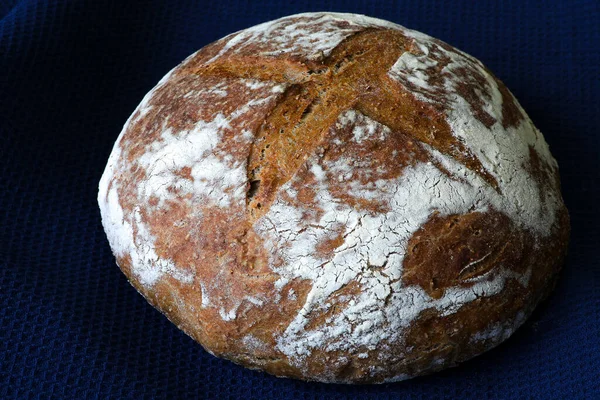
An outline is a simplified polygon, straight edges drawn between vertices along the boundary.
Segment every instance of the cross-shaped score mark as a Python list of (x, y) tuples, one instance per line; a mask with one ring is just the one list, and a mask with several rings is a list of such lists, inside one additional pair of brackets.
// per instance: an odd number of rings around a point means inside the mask
[(195, 72), (201, 75), (213, 75), (275, 81), (289, 84), (281, 100), (268, 115), (257, 133), (248, 159), (247, 172), (251, 186), (248, 198), (248, 207), (254, 218), (258, 218), (266, 212), (281, 186), (290, 179), (321, 142), (328, 130), (345, 110), (355, 109), (395, 131), (408, 135), (455, 159), (479, 175), (497, 190), (497, 182), (465, 145), (453, 135), (443, 113), (420, 101), (387, 74), (390, 69), (403, 53), (410, 50), (412, 39), (405, 37), (401, 32), (387, 29), (366, 29), (347, 38), (333, 50), (331, 54), (315, 67), (303, 71), (301, 67), (288, 61), (255, 57), (238, 58), (231, 56), (204, 66)]

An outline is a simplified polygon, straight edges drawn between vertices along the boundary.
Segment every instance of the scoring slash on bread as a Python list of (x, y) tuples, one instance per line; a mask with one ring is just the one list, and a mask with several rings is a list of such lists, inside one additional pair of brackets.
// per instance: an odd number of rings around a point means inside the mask
[(398, 381), (449, 367), (482, 353), (507, 339), (551, 290), (564, 259), (569, 235), (569, 216), (561, 198), (558, 167), (544, 139), (508, 89), (477, 60), (439, 40), (386, 21), (354, 14), (310, 13), (286, 17), (234, 33), (199, 50), (166, 75), (142, 100), (117, 140), (100, 183), (98, 199), (104, 227), (117, 262), (134, 287), (155, 307), (214, 355), (279, 376), (338, 383), (376, 383)]

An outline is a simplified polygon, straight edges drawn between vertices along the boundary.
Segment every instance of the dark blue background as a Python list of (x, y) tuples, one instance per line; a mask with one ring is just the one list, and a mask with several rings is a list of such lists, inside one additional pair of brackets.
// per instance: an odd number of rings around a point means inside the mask
[[(600, 5), (593, 1), (450, 1), (446, 2), (318, 1), (313, 2), (230, 0), (199, 2), (94, 0), (82, 1), (3, 0), (0, 9), (0, 398), (257, 398), (376, 398), (600, 398), (600, 263), (597, 207), (600, 203), (599, 155), (600, 97)], [(568, 261), (555, 293), (511, 339), (494, 350), (455, 369), (397, 384), (358, 387), (314, 384), (281, 379), (250, 371), (210, 356), (145, 302), (129, 284), (116, 266), (101, 226), (95, 198), (97, 185), (112, 146), (122, 126), (142, 97), (167, 71), (197, 49), (233, 31), (288, 14), (313, 10), (356, 12), (387, 19), (440, 38), (479, 58), (507, 84), (544, 134), (560, 164), (565, 199), (571, 213), (573, 234)]]

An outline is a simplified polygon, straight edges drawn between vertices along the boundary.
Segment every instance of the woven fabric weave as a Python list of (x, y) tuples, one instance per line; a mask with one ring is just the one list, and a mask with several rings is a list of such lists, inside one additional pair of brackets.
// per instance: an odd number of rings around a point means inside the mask
[[(600, 2), (579, 0), (538, 2), (518, 0), (471, 2), (321, 0), (305, 2), (222, 0), (217, 1), (33, 0), (3, 0), (0, 7), (0, 399), (52, 398), (61, 399), (321, 399), (464, 398), (487, 399), (534, 398), (600, 398), (600, 239), (597, 207), (600, 202)], [(150, 306), (131, 286), (116, 266), (103, 231), (96, 201), (97, 185), (115, 139), (129, 115), (142, 98), (166, 72), (197, 49), (233, 31), (293, 13), (322, 10), (360, 13), (386, 19), (437, 37), (482, 60), (511, 89), (545, 137), (560, 165), (565, 200), (571, 214), (573, 230), (569, 258), (555, 292), (511, 339), (489, 352), (454, 369), (401, 383), (372, 386), (323, 385), (276, 378), (210, 356)]]

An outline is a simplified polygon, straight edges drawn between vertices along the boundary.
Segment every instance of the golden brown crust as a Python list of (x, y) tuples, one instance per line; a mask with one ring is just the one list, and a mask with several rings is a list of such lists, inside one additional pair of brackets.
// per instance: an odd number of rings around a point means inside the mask
[(408, 285), (420, 285), (431, 297), (440, 298), (443, 294), (445, 289), (460, 286), (471, 286), (481, 277), (494, 275), (493, 269), (500, 267), (522, 273), (529, 267), (526, 261), (529, 252), (533, 251), (533, 241), (531, 237), (526, 237), (525, 233), (515, 228), (507, 216), (498, 212), (476, 213), (441, 217), (435, 215), (414, 234), (409, 242), (404, 263), (403, 280)]
[[(279, 376), (334, 382), (367, 383), (399, 380), (449, 367), (496, 346), (516, 329), (551, 288), (564, 259), (569, 233), (568, 215), (560, 197), (557, 169), (542, 138), (506, 87), (474, 59), (440, 41), (381, 21), (348, 16), (309, 14), (273, 22), (270, 29), (255, 27), (208, 45), (181, 64), (148, 95), (126, 125), (103, 178), (99, 197), (104, 223), (119, 265), (134, 287), (173, 322), (213, 354)], [(466, 131), (481, 130), (493, 143), (480, 143), (457, 131), (457, 121), (464, 123)], [(292, 30), (303, 33), (282, 39), (275, 36)]]

